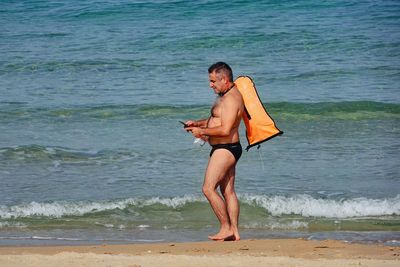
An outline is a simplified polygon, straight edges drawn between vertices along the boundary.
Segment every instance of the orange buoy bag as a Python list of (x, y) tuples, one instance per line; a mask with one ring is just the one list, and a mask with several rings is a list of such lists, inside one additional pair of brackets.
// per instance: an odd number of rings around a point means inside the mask
[(252, 147), (260, 144), (270, 139), (284, 133), (277, 128), (274, 121), (270, 116), (266, 110), (260, 99), (258, 94), (254, 83), (250, 77), (246, 76), (239, 76), (235, 81), (236, 86), (242, 95), (244, 101), (245, 111), (243, 114), (243, 118), (246, 128), (246, 133), (248, 144), (246, 150), (248, 150)]

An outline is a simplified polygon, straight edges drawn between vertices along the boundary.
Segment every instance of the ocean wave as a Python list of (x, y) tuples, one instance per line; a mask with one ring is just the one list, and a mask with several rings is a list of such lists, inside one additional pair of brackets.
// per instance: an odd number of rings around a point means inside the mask
[(122, 200), (111, 201), (89, 202), (84, 201), (76, 202), (70, 202), (62, 201), (47, 203), (30, 202), (30, 203), (11, 206), (0, 206), (0, 219), (39, 217), (53, 217), (60, 218), (64, 216), (79, 216), (106, 211), (123, 210), (131, 206), (140, 208), (141, 207), (159, 204), (175, 209), (185, 205), (188, 203), (201, 201), (201, 198), (196, 196), (182, 196), (184, 197), (166, 198), (155, 197), (146, 199), (140, 198), (130, 198)]
[(243, 195), (241, 199), (243, 202), (260, 207), (262, 207), (274, 216), (289, 215), (293, 214), (305, 217), (343, 218), (367, 217), (400, 215), (400, 194), (393, 198), (379, 199), (358, 198), (337, 200), (331, 199), (322, 199), (314, 198), (309, 195), (298, 195), (289, 197), (283, 196)]
[(348, 120), (352, 121), (376, 119), (382, 120), (387, 119), (400, 119), (400, 104), (386, 103), (370, 101), (344, 101), (342, 102), (329, 102), (307, 103), (293, 103), (289, 102), (273, 103), (266, 106), (271, 108), (271, 112), (277, 115), (275, 116), (281, 120), (296, 121), (310, 121), (333, 120)]
[(194, 106), (158, 105), (114, 105), (92, 106), (85, 107), (45, 108), (36, 108), (26, 107), (22, 104), (18, 103), (13, 104), (6, 102), (6, 106), (0, 107), (0, 120), (33, 120), (31, 119), (42, 120), (71, 121), (75, 120), (82, 121), (94, 119), (95, 120), (111, 120), (142, 119), (158, 117), (157, 118), (179, 117), (186, 113), (187, 116), (206, 115), (209, 111), (209, 106), (203, 105)]
[(130, 160), (137, 158), (138, 154), (134, 151), (122, 150), (83, 151), (61, 147), (34, 145), (28, 145), (24, 146), (20, 146), (0, 148), (0, 160), (27, 161), (27, 162), (46, 161), (50, 161), (58, 165), (61, 161), (68, 164), (76, 164), (92, 162), (98, 164), (106, 162), (121, 162)]
[(279, 230), (292, 230), (307, 229), (310, 223), (296, 220), (291, 220), (293, 221), (286, 222), (272, 221), (265, 223), (260, 222), (244, 223), (244, 224), (240, 226), (246, 229), (258, 229)]
[[(30, 120), (34, 119), (43, 120), (69, 121), (77, 120), (82, 121), (94, 119), (95, 120), (114, 120), (164, 118), (180, 118), (184, 113), (186, 117), (198, 116), (206, 116), (209, 111), (209, 105), (190, 105), (186, 106), (172, 105), (111, 105), (80, 107), (50, 108), (36, 108), (26, 107), (22, 104), (18, 103), (8, 103), (0, 108), (0, 121)], [(278, 120), (299, 121), (341, 120), (396, 119), (400, 119), (400, 104), (368, 101), (347, 101), (343, 102), (296, 103), (290, 102), (285, 102), (263, 103), (271, 115)]]
[(123, 200), (125, 201), (111, 202), (75, 202), (77, 203), (62, 202), (42, 203), (32, 202), (28, 204), (15, 205), (10, 207), (0, 206), (0, 218), (4, 219), (17, 218), (26, 218), (38, 216), (45, 217), (54, 217), (59, 218), (64, 216), (73, 215), (78, 216), (90, 213), (98, 212), (107, 210), (111, 210), (120, 209), (126, 207), (130, 203), (134, 203), (134, 200)]
[[(309, 195), (281, 196), (273, 196), (244, 194), (239, 196), (240, 201), (245, 205), (253, 206), (265, 210), (265, 215), (279, 216), (286, 215), (299, 215), (303, 217), (338, 218), (356, 218), (390, 216), (400, 216), (400, 194), (392, 198), (379, 199), (357, 198), (334, 200), (336, 199), (327, 199), (315, 198)], [(140, 198), (130, 198), (121, 200), (109, 201), (89, 202), (85, 201), (73, 202), (60, 201), (45, 203), (34, 202), (10, 206), (0, 206), (0, 219), (30, 218), (33, 217), (51, 217), (60, 218), (66, 216), (81, 216), (93, 214), (101, 212), (116, 212), (127, 209), (141, 209), (157, 205), (161, 205), (171, 210), (178, 210), (194, 209), (188, 204), (205, 204), (206, 200), (202, 196), (194, 195), (186, 195), (181, 197), (161, 198), (163, 197)]]
[(27, 224), (19, 222), (11, 222), (7, 221), (4, 221), (0, 222), (0, 229), (5, 228), (27, 228), (28, 226)]

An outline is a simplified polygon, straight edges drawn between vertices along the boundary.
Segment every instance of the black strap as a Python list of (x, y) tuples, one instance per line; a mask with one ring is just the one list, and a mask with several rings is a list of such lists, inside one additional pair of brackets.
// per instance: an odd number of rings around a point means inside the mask
[(251, 120), (251, 116), (246, 107), (247, 106), (244, 106), (244, 110), (249, 120)]
[(232, 89), (235, 85), (234, 82), (233, 84), (229, 89), (224, 92), (218, 93), (219, 96), (222, 97)]

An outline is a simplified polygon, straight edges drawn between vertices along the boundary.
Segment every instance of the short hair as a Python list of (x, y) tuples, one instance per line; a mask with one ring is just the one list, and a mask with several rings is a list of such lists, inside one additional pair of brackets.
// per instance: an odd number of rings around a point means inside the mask
[(233, 82), (233, 75), (232, 70), (230, 66), (224, 62), (219, 62), (215, 63), (209, 67), (208, 72), (209, 74), (214, 72), (214, 70), (217, 74), (222, 73), (227, 76), (230, 82)]

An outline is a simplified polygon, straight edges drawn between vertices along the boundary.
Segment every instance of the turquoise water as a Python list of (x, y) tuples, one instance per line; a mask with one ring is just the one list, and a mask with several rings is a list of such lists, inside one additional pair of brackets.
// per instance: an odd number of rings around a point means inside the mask
[[(208, 234), (216, 231), (218, 224), (201, 192), (201, 185), (210, 147), (195, 147), (192, 137), (183, 131), (178, 121), (208, 116), (209, 108), (215, 97), (208, 85), (207, 67), (222, 59), (232, 66), (235, 76), (250, 75), (256, 84), (265, 106), (285, 134), (243, 154), (237, 168), (237, 188), (241, 205), (241, 231), (244, 238), (303, 237), (313, 239), (333, 238), (354, 241), (398, 244), (400, 239), (400, 78), (400, 5), (395, 1), (257, 1), (2, 1), (0, 13), (0, 244), (187, 241), (204, 240)], [(242, 126), (241, 139), (245, 146), (246, 140)]]

